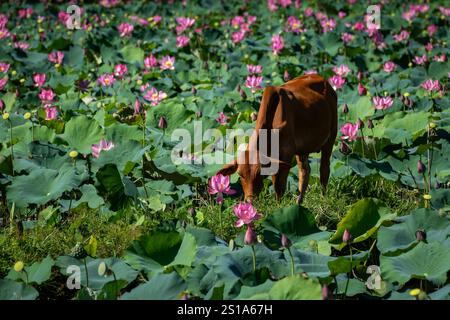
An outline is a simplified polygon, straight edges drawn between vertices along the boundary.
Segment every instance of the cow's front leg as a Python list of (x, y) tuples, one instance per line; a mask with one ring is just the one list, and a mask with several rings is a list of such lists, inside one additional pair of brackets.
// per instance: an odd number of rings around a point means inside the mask
[(297, 199), (297, 204), (299, 204), (300, 205), (303, 201), (304, 196), (306, 192), (309, 182), (310, 172), (310, 168), (308, 158), (308, 154), (304, 155), (297, 155), (296, 158), (298, 166), (299, 172), (299, 195)]
[(277, 200), (280, 201), (286, 189), (287, 180), (289, 173), (289, 168), (280, 168), (277, 174), (273, 175), (272, 178), (273, 185), (276, 195)]

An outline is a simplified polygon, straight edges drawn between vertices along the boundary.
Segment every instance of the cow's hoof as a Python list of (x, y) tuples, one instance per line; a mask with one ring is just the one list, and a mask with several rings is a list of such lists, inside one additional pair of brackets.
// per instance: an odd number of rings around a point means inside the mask
[(303, 200), (303, 195), (300, 193), (297, 198), (297, 205), (301, 206), (300, 205), (302, 204)]

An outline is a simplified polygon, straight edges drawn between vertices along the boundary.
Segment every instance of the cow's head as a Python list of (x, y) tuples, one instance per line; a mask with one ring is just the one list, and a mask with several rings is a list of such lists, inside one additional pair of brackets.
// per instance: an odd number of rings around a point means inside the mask
[(224, 166), (218, 173), (225, 175), (230, 175), (237, 172), (240, 178), (240, 180), (244, 193), (244, 197), (246, 201), (251, 201), (261, 192), (263, 185), (263, 178), (264, 178), (261, 174), (261, 164), (257, 161), (252, 161), (252, 156), (248, 149), (240, 153), (238, 159)]

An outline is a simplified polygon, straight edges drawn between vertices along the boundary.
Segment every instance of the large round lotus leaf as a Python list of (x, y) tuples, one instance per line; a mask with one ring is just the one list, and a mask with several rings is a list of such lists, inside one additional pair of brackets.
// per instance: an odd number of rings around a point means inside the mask
[(429, 294), (429, 297), (433, 300), (450, 300), (450, 286), (448, 283), (447, 285), (440, 289), (434, 292)]
[(275, 283), (269, 291), (266, 297), (271, 300), (322, 300), (322, 291), (320, 283), (317, 280), (309, 278), (310, 279), (305, 279), (299, 275), (287, 277)]
[(13, 280), (19, 280), (33, 284), (33, 283), (37, 284), (41, 284), (49, 279), (51, 275), (51, 270), (54, 264), (54, 260), (48, 256), (48, 257), (44, 258), (41, 262), (36, 262), (29, 266), (25, 267), (26, 274), (23, 272), (17, 272), (12, 269), (9, 273), (6, 278)]
[(435, 242), (444, 242), (450, 235), (450, 222), (446, 217), (442, 217), (435, 211), (427, 209), (419, 209), (414, 211), (410, 214), (396, 219), (398, 223), (388, 227), (381, 227), (378, 232), (378, 237), (377, 246), (381, 253), (386, 253), (390, 252), (403, 251), (408, 249), (413, 245), (417, 244), (416, 235), (416, 230), (422, 230), (426, 232), (426, 239), (428, 243)]
[(91, 153), (91, 148), (93, 144), (98, 144), (103, 136), (103, 132), (99, 125), (97, 121), (86, 116), (82, 115), (83, 116), (78, 116), (71, 119), (66, 123), (64, 133), (59, 136), (69, 144), (69, 148), (73, 149), (81, 153), (87, 154)]
[(430, 281), (437, 285), (441, 285), (445, 283), (447, 279), (447, 273), (450, 267), (449, 263), (450, 259), (450, 252), (448, 249), (448, 243), (441, 243), (435, 242), (428, 244), (421, 242), (412, 249), (398, 256), (389, 256), (381, 255), (380, 260), (381, 275), (383, 279), (396, 284), (403, 285), (411, 279), (425, 279)]
[(346, 244), (342, 241), (342, 237), (346, 229), (349, 231), (353, 238), (353, 242), (355, 243), (363, 241), (373, 235), (384, 222), (393, 219), (396, 215), (391, 213), (387, 207), (379, 200), (370, 198), (360, 200), (353, 205), (341, 221), (337, 224), (337, 230), (330, 240), (331, 244), (339, 245), (339, 248), (343, 248)]
[(0, 279), (0, 300), (35, 300), (39, 295), (37, 290), (31, 286), (22, 283), (7, 279)]
[(177, 273), (173, 272), (169, 274), (157, 274), (147, 282), (138, 286), (129, 292), (124, 294), (121, 298), (121, 300), (172, 300), (179, 299), (186, 288), (186, 284), (180, 276)]
[(77, 187), (81, 182), (87, 178), (87, 173), (78, 174), (70, 164), (65, 164), (58, 170), (40, 168), (42, 169), (33, 169), (29, 175), (19, 176), (14, 177), (12, 184), (7, 187), (8, 199), (11, 203), (15, 203), (19, 207), (25, 207), (29, 204), (34, 204), (41, 205), (61, 197), (63, 193), (71, 190)]

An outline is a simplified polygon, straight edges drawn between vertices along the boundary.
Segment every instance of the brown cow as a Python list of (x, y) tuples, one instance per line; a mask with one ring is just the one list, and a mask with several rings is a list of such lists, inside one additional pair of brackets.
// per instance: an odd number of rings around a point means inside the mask
[[(268, 158), (279, 163), (279, 169), (272, 177), (273, 187), (279, 200), (285, 191), (292, 159), (295, 154), (299, 170), (299, 193), (298, 203), (301, 203), (308, 185), (310, 170), (308, 159), (310, 153), (321, 152), (320, 171), (320, 181), (324, 192), (328, 183), (330, 171), (330, 159), (337, 132), (337, 97), (336, 93), (329, 83), (322, 77), (318, 75), (303, 75), (277, 87), (269, 86), (265, 88), (259, 110), (254, 133), (245, 151), (238, 156), (239, 161), (235, 161), (227, 165), (217, 173), (229, 175), (237, 171), (244, 191), (245, 200), (250, 201), (261, 192), (263, 184), (263, 177), (261, 173), (261, 162), (257, 151), (257, 161), (249, 161), (253, 148), (258, 149), (259, 129), (279, 129), (279, 159)], [(270, 146), (265, 150), (271, 150)]]

